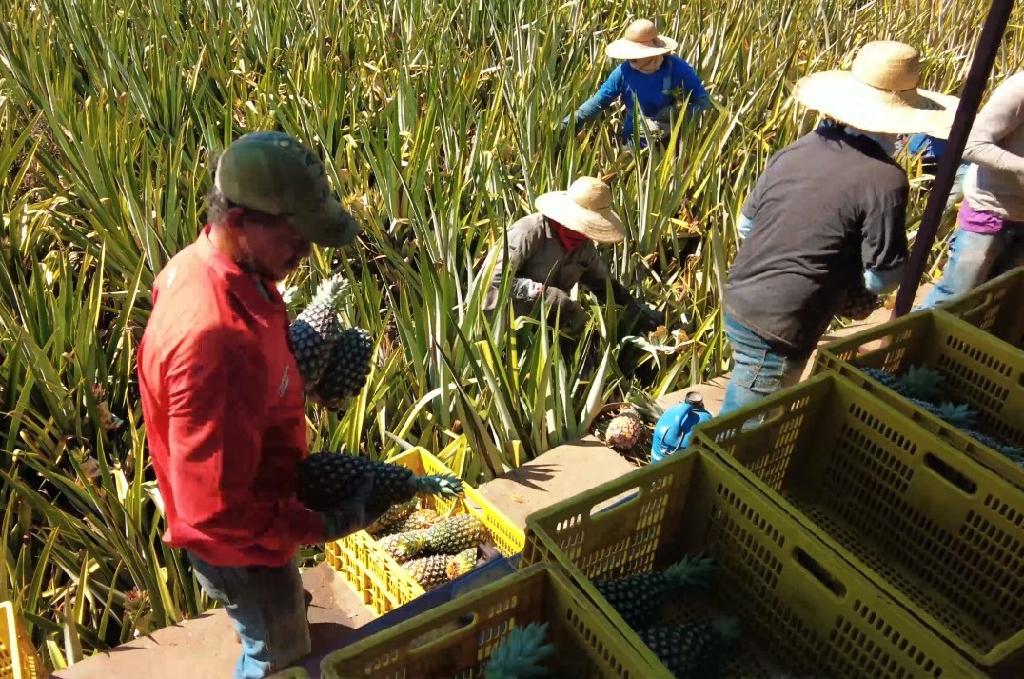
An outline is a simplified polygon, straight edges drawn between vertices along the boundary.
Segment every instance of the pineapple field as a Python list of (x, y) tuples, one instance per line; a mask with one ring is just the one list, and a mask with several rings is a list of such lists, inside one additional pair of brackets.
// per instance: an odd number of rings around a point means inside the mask
[[(843, 65), (851, 51), (868, 40), (890, 37), (921, 49), (924, 87), (955, 94), (965, 78), (987, 4), (972, 0), (749, 0), (510, 2), (339, 0), (226, 3), (207, 0), (7, 0), (0, 22), (0, 363), (0, 600), (14, 601), (46, 663), (56, 668), (204, 611), (209, 606), (183, 554), (162, 544), (163, 509), (148, 456), (135, 373), (136, 347), (147, 322), (152, 280), (172, 255), (194, 240), (203, 223), (203, 197), (211, 187), (210, 160), (245, 130), (281, 129), (309, 143), (324, 159), (332, 186), (365, 228), (356, 245), (318, 250), (281, 287), (296, 319), (289, 332), (307, 384), (310, 450), (354, 452), (382, 462), (416, 446), (432, 451), (472, 487), (610, 422), (609, 404), (641, 403), (729, 370), (730, 357), (721, 322), (720, 293), (737, 244), (736, 214), (768, 157), (815, 124), (789, 98), (789, 87), (804, 72)], [(532, 211), (533, 198), (584, 174), (607, 181), (629, 234), (624, 244), (601, 249), (612, 273), (669, 321), (649, 336), (620, 336), (618, 311), (580, 293), (592, 320), (571, 347), (533, 320), (484, 312), (487, 254), (509, 224)], [(559, 122), (595, 91), (612, 67), (602, 48), (640, 15), (655, 19), (701, 76), (714, 102), (711, 112), (677, 127), (680, 153), (626, 152), (613, 138), (621, 111), (609, 112), (573, 135), (559, 130)], [(482, 536), (470, 519), (427, 515), (411, 501), (385, 518), (396, 554), (425, 587), (470, 569)], [(407, 474), (317, 460), (312, 476), (380, 473), (396, 499), (409, 500), (417, 491)], [(1022, 68), (1024, 9), (1016, 8), (993, 73), (994, 82)], [(915, 158), (904, 158), (914, 194), (907, 229), (913, 240), (929, 185)], [(649, 433), (638, 418), (612, 429), (624, 449), (642, 445)], [(730, 636), (727, 621), (685, 631), (685, 643)], [(954, 403), (940, 415), (970, 424), (973, 416)], [(945, 262), (944, 236), (932, 252), (930, 276)], [(308, 549), (307, 563), (322, 559), (321, 548)]]

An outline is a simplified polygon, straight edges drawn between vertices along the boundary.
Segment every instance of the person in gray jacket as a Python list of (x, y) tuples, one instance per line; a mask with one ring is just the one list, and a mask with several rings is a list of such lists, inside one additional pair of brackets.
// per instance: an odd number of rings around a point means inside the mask
[(597, 250), (597, 243), (615, 243), (624, 240), (625, 233), (621, 220), (612, 208), (611, 191), (600, 179), (583, 176), (574, 181), (567, 191), (552, 191), (539, 196), (535, 202), (536, 212), (520, 219), (508, 229), (504, 242), (497, 243), (489, 255), (488, 264), (495, 262), (483, 308), (488, 312), (496, 309), (504, 275), (513, 275), (510, 297), (517, 315), (530, 315), (544, 298), (552, 321), (558, 313), (560, 329), (568, 335), (577, 335), (586, 323), (587, 313), (579, 303), (571, 298), (568, 291), (578, 283), (595, 294), (600, 301), (606, 299), (606, 285), (611, 288), (615, 302), (627, 306), (626, 318), (636, 321), (635, 328), (642, 332), (656, 329), (662, 322), (660, 314), (636, 300), (626, 288), (613, 278)]
[(995, 89), (987, 103), (978, 113), (962, 157), (971, 163), (964, 180), (964, 199), (959, 210), (957, 228), (951, 244), (949, 257), (942, 276), (923, 304), (922, 308), (932, 308), (985, 282), (1009, 269), (1024, 263), (1024, 70), (1008, 78)]

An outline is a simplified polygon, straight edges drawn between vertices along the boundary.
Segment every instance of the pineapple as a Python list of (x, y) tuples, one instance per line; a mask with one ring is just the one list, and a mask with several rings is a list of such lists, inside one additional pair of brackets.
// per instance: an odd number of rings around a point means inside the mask
[(595, 583), (597, 589), (630, 627), (640, 629), (650, 626), (658, 616), (661, 604), (670, 599), (676, 599), (677, 592), (690, 587), (706, 588), (714, 563), (713, 558), (687, 557), (665, 570), (640, 573), (616, 579), (600, 581)]
[(367, 514), (380, 515), (394, 505), (409, 501), (418, 493), (441, 495), (448, 497), (462, 495), (461, 479), (450, 475), (415, 476), (412, 471), (399, 465), (373, 461), (367, 458), (340, 453), (317, 452), (298, 462), (298, 497), (303, 504), (316, 511), (329, 511), (358, 491), (361, 484), (372, 483), (372, 492), (366, 504)]
[(638, 411), (632, 408), (628, 408), (623, 410), (609, 422), (605, 434), (605, 443), (611, 447), (621, 451), (630, 450), (639, 443), (643, 430), (643, 422)]
[(542, 663), (550, 658), (556, 650), (552, 644), (543, 644), (547, 629), (547, 623), (540, 624), (532, 623), (524, 627), (514, 627), (492, 652), (484, 668), (483, 679), (542, 679), (555, 676), (545, 668)]
[(476, 566), (478, 558), (478, 551), (476, 547), (472, 547), (460, 552), (449, 561), (446, 566), (446, 574), (449, 580), (453, 580), (473, 570)]
[(455, 557), (445, 554), (436, 554), (412, 560), (403, 565), (418, 583), (427, 591), (447, 581), (447, 565)]
[(330, 348), (325, 367), (319, 380), (310, 390), (320, 402), (330, 409), (335, 410), (339, 409), (344, 399), (358, 394), (365, 384), (369, 372), (374, 343), (366, 331), (356, 328), (350, 328), (340, 332)]
[(429, 528), (439, 520), (439, 516), (436, 510), (429, 508), (422, 508), (414, 511), (395, 527), (396, 532), (405, 532), (420, 529)]
[(426, 534), (426, 549), (435, 553), (456, 554), (471, 547), (475, 549), (478, 544), (483, 540), (486, 534), (486, 529), (482, 523), (476, 516), (467, 513), (445, 519), (429, 529)]
[[(378, 536), (388, 533), (402, 525), (416, 510), (416, 500), (411, 500), (404, 503), (394, 505), (367, 527), (365, 531), (374, 536)], [(398, 532), (402, 532), (399, 528)]]
[(968, 405), (964, 404), (957, 405), (949, 402), (945, 402), (938, 406), (936, 414), (942, 419), (952, 425), (961, 429), (969, 429), (974, 425), (977, 415)]
[(289, 326), (288, 335), (298, 368), (308, 390), (319, 381), (327, 365), (332, 347), (341, 334), (341, 329), (337, 314), (337, 307), (342, 294), (348, 286), (345, 280), (340, 274), (331, 277), (320, 284), (309, 306), (304, 309)]
[(392, 540), (389, 541), (389, 552), (400, 562), (406, 561), (421, 554), (426, 550), (429, 543), (429, 529), (417, 529), (389, 536)]
[(734, 619), (722, 617), (710, 624), (702, 622), (692, 622), (681, 626), (664, 628), (652, 628), (644, 630), (640, 633), (640, 638), (659, 658), (667, 670), (677, 677), (692, 677), (706, 679), (719, 676), (727, 655), (738, 638), (738, 624)]
[(396, 533), (385, 536), (379, 540), (378, 544), (384, 549), (399, 563), (404, 563), (419, 555), (423, 550), (426, 540), (422, 535), (426, 531), (421, 529), (402, 533)]

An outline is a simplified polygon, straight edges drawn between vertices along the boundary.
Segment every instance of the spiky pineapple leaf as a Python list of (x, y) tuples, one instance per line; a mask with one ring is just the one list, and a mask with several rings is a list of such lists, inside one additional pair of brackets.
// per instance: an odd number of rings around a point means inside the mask
[(911, 366), (903, 376), (902, 381), (910, 397), (926, 400), (934, 400), (944, 380), (943, 374), (927, 366)]
[(972, 427), (976, 421), (977, 413), (970, 408), (967, 404), (954, 404), (950, 402), (944, 402), (936, 408), (936, 414), (942, 419), (954, 426), (962, 429)]
[(517, 627), (511, 630), (504, 640), (492, 653), (484, 670), (484, 679), (541, 679), (553, 676), (549, 670), (542, 665), (555, 651), (554, 645), (543, 643), (547, 630), (547, 623), (531, 623), (524, 627)]

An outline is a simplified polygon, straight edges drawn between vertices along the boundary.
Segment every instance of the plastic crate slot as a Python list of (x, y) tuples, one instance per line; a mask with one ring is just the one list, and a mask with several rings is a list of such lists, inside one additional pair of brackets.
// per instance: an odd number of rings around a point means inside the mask
[(977, 483), (965, 474), (961, 472), (940, 458), (929, 452), (924, 455), (924, 464), (941, 478), (955, 488), (968, 495), (973, 495), (977, 490)]
[(816, 580), (836, 596), (840, 598), (844, 597), (846, 593), (846, 587), (831, 573), (816, 560), (801, 548), (796, 547), (793, 551), (797, 563), (814, 576)]

